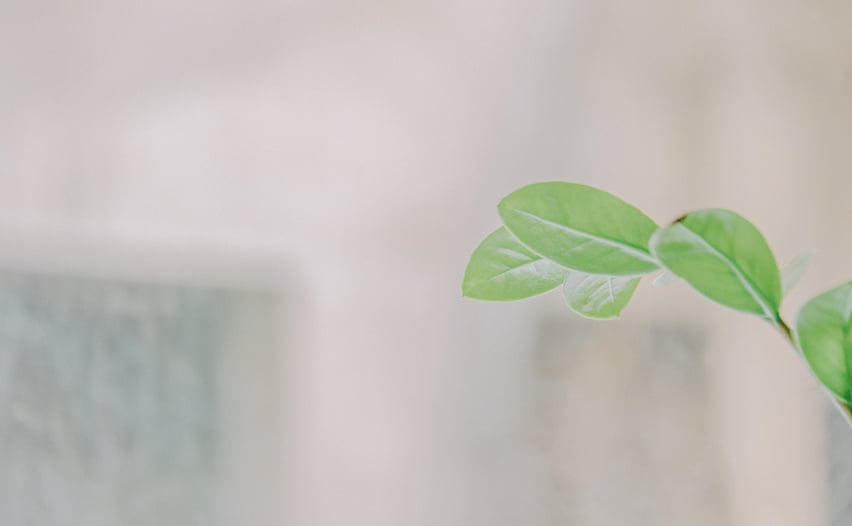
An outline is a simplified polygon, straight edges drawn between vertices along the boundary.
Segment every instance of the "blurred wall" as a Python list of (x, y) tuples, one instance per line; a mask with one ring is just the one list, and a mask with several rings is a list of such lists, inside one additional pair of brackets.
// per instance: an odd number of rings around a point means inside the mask
[[(803, 298), (848, 278), (850, 167), (850, 7), (836, 2), (566, 2), (285, 2), (97, 1), (5, 0), (0, 8), (0, 233), (15, 252), (4, 256), (11, 266), (38, 267), (46, 257), (54, 271), (63, 271), (63, 253), (105, 245), (152, 255), (115, 264), (156, 269), (156, 254), (199, 253), (182, 275), (204, 274), (204, 257), (232, 258), (224, 273), (236, 280), (252, 278), (239, 261), (281, 262), (298, 286), (292, 326), (298, 344), (287, 347), (279, 385), (288, 432), (278, 453), (287, 461), (287, 525), (559, 524), (541, 478), (549, 458), (535, 446), (515, 439), (531, 426), (532, 357), (544, 316), (570, 316), (553, 296), (518, 305), (484, 305), (459, 298), (460, 278), (469, 251), (498, 221), (493, 207), (500, 197), (527, 182), (557, 179), (593, 183), (632, 201), (662, 223), (695, 206), (725, 206), (749, 216), (764, 230), (783, 262), (814, 245), (821, 255), (788, 307), (791, 314)], [(706, 354), (708, 417), (720, 457), (724, 506), (731, 525), (812, 525), (826, 522), (821, 395), (796, 360), (766, 328), (700, 301), (681, 288), (642, 292), (626, 317), (640, 324), (656, 320), (697, 324), (710, 333)], [(98, 265), (96, 252), (82, 259)]]

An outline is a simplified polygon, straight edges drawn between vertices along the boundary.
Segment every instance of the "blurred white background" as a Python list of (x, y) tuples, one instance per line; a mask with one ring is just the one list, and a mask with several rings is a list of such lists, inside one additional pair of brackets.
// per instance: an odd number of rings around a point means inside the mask
[[(852, 7), (840, 2), (664, 1), (630, 3), (581, 0), (485, 2), (198, 1), (2, 0), (0, 4), (0, 263), (10, 271), (261, 290), (282, 305), (276, 337), (249, 340), (279, 364), (267, 387), (281, 409), (270, 416), (282, 430), (272, 447), (249, 422), (236, 458), (247, 460), (245, 479), (268, 481), (268, 507), (253, 523), (304, 526), (698, 525), (801, 526), (840, 524), (852, 487), (839, 485), (830, 467), (849, 434), (830, 437), (822, 395), (796, 358), (769, 328), (710, 304), (681, 285), (657, 290), (644, 285), (622, 320), (602, 326), (573, 318), (556, 294), (517, 304), (493, 305), (461, 299), (460, 280), (470, 252), (499, 223), (494, 205), (517, 186), (542, 180), (568, 180), (592, 184), (618, 194), (663, 223), (694, 207), (734, 208), (763, 229), (783, 265), (806, 248), (820, 249), (810, 272), (785, 308), (791, 318), (804, 299), (849, 278), (852, 105)], [(236, 392), (260, 379), (224, 376)]]

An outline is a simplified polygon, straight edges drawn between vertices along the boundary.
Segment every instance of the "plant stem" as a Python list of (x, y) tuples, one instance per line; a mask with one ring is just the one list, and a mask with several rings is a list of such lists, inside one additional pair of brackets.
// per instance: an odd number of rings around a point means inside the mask
[(830, 399), (837, 410), (841, 412), (847, 424), (852, 428), (852, 406), (843, 401), (838, 398), (820, 382), (804, 357), (788, 324), (779, 316), (771, 322), (773, 325), (792, 348), (794, 351), (802, 360), (814, 379), (822, 388), (824, 392)]

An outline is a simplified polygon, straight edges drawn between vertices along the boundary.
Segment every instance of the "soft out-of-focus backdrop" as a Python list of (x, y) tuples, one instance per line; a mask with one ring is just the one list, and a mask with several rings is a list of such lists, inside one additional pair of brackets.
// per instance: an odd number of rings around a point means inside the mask
[(573, 180), (607, 188), (664, 222), (694, 207), (721, 206), (738, 210), (764, 229), (782, 264), (806, 248), (820, 248), (812, 269), (785, 306), (790, 316), (808, 296), (850, 278), (852, 167), (852, 7), (840, 2), (691, 1), (382, 2), (378, 1), (1, 0), (0, 10), (0, 357), (0, 503), (11, 524), (69, 525), (506, 526), (842, 525), (852, 520), (852, 433), (831, 417), (821, 394), (797, 359), (767, 326), (710, 304), (680, 285), (656, 290), (645, 284), (622, 320), (601, 324), (575, 318), (555, 294), (518, 304), (482, 304), (460, 298), (460, 278), (471, 249), (498, 224), (495, 202), (520, 185), (541, 180)]

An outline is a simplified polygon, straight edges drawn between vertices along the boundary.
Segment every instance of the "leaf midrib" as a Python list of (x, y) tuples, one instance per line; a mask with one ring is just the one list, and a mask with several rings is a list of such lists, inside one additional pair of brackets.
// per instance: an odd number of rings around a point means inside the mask
[(504, 210), (515, 212), (526, 217), (533, 219), (539, 222), (556, 228), (577, 236), (597, 241), (602, 243), (625, 251), (638, 258), (655, 265), (659, 267), (659, 262), (647, 250), (625, 242), (615, 240), (602, 236), (582, 231), (568, 226), (516, 208), (505, 207)]
[(502, 276), (510, 273), (514, 271), (522, 268), (526, 266), (532, 265), (538, 262), (544, 261), (553, 263), (562, 268), (566, 270), (570, 270), (547, 258), (540, 257), (537, 259), (532, 259), (522, 264), (515, 267), (510, 267), (503, 271), (488, 278), (485, 282), (490, 282)]
[(777, 312), (769, 306), (769, 300), (765, 297), (760, 289), (735, 263), (716, 247), (692, 229), (682, 222), (678, 223), (682, 227), (699, 241), (714, 255), (725, 263), (734, 273), (737, 278), (745, 287), (749, 293), (757, 302), (762, 309), (767, 319), (774, 320), (777, 316)]

